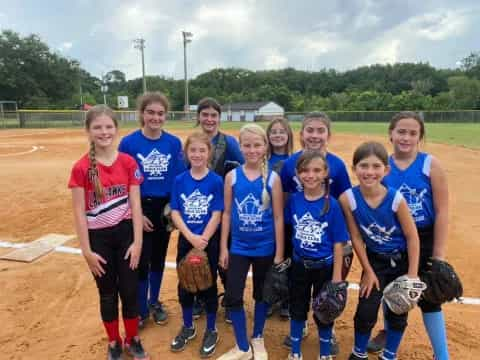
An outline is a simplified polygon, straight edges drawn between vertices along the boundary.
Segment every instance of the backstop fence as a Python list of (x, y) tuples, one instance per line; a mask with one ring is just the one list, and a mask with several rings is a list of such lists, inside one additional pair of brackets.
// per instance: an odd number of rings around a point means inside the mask
[[(17, 111), (3, 111), (0, 115), (0, 128), (35, 128), (68, 127), (80, 127), (84, 125), (86, 111), (56, 110), (19, 110)], [(327, 111), (333, 122), (388, 122), (397, 111)], [(426, 122), (461, 123), (480, 123), (480, 110), (458, 110), (456, 111), (425, 111), (421, 112)], [(138, 119), (138, 115), (136, 111), (116, 111), (117, 118), (122, 125), (129, 124), (135, 126)], [(172, 111), (168, 113), (168, 121), (194, 120), (196, 113), (177, 112)], [(305, 114), (300, 112), (290, 113), (288, 112), (283, 115), (290, 121), (301, 121)], [(277, 114), (270, 116), (266, 114), (253, 116), (256, 121), (267, 120), (277, 117)]]

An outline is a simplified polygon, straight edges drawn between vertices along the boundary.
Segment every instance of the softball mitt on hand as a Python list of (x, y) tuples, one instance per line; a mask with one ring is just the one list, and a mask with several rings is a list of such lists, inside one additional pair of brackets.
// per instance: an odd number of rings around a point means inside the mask
[(420, 277), (423, 282), (427, 285), (427, 289), (423, 293), (423, 299), (434, 304), (440, 304), (451, 301), (456, 298), (460, 298), (463, 294), (463, 287), (459, 277), (451, 265), (445, 261), (432, 258), (427, 262), (427, 269), (421, 272)]
[(288, 269), (291, 264), (291, 259), (287, 259), (282, 262), (278, 264), (273, 264), (267, 273), (265, 279), (263, 291), (263, 299), (267, 304), (272, 305), (284, 300), (288, 299), (289, 294), (288, 279)]
[(426, 284), (418, 279), (409, 278), (407, 275), (403, 275), (393, 281), (386, 286), (383, 292), (383, 300), (391, 311), (396, 314), (399, 315), (406, 313), (415, 307), (423, 292), (426, 288)]
[(330, 324), (338, 317), (339, 317), (345, 308), (347, 301), (348, 282), (344, 281), (336, 283), (330, 281), (324, 284), (324, 285), (316, 297), (312, 301), (312, 308), (317, 318), (321, 323), (326, 325)]
[(213, 285), (213, 281), (210, 267), (207, 255), (205, 251), (193, 248), (187, 254), (180, 262), (178, 265), (177, 270), (180, 286), (191, 293), (196, 293), (208, 289)]
[(354, 255), (353, 250), (352, 244), (348, 243), (343, 246), (342, 272), (342, 279), (345, 281), (350, 271), (352, 264)]

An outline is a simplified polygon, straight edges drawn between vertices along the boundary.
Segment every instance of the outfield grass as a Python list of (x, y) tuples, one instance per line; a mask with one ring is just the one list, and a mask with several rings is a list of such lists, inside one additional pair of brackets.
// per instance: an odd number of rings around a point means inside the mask
[[(433, 142), (451, 144), (471, 148), (480, 149), (480, 123), (426, 123), (426, 142)], [(365, 134), (371, 134), (383, 136), (387, 137), (388, 127), (388, 123), (366, 122), (335, 122), (332, 131), (336, 133)], [(167, 123), (166, 128), (172, 131), (179, 130), (194, 129), (194, 122), (175, 122), (171, 121)], [(241, 128), (245, 123), (239, 122), (222, 122), (221, 128), (227, 130), (236, 130)], [(295, 132), (299, 131), (301, 127), (301, 122), (290, 122)], [(268, 123), (257, 123), (266, 127)]]

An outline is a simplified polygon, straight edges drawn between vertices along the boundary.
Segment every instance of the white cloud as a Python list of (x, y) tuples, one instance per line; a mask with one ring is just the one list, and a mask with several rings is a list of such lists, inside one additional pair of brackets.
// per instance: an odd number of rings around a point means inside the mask
[(279, 69), (287, 67), (288, 63), (288, 58), (280, 53), (277, 49), (268, 49), (266, 55), (264, 59), (264, 68), (267, 69)]
[(443, 11), (439, 11), (414, 18), (410, 22), (414, 28), (418, 29), (418, 35), (432, 41), (438, 41), (462, 34), (465, 30), (468, 22), (468, 14), (461, 10), (453, 11), (455, 10), (445, 10)]
[(71, 42), (63, 42), (58, 48), (59, 51), (64, 52), (68, 51), (73, 47), (73, 43)]

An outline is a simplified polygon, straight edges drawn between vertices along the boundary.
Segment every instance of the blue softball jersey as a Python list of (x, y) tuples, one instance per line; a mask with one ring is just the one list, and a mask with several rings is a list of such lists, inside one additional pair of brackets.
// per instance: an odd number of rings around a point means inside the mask
[(287, 154), (276, 154), (272, 153), (268, 161), (269, 169), (274, 169), (274, 168), (280, 161), (284, 161), (288, 159), (289, 155)]
[[(337, 199), (343, 192), (351, 187), (351, 184), (346, 167), (342, 159), (329, 152), (326, 155), (326, 160), (329, 168), (330, 190), (330, 195)], [(302, 185), (295, 172), (297, 160), (303, 152), (302, 150), (295, 153), (286, 160), (280, 174), (282, 182), (283, 192), (291, 193), (304, 191)]]
[(419, 152), (415, 160), (406, 169), (402, 170), (397, 167), (392, 156), (389, 157), (390, 171), (388, 175), (383, 180), (386, 185), (399, 190), (406, 200), (416, 224), (417, 228), (423, 228), (432, 226), (435, 221), (435, 213), (433, 201), (433, 195), (430, 177), (431, 162), (432, 158), (428, 153)]
[(370, 207), (364, 198), (360, 190), (359, 186), (356, 186), (346, 192), (350, 208), (367, 248), (372, 251), (378, 253), (392, 253), (398, 251), (405, 251), (407, 247), (406, 240), (397, 216), (397, 212), (399, 205), (403, 198), (401, 194), (398, 190), (388, 187), (386, 195), (379, 205), (375, 208)]
[(301, 258), (314, 259), (325, 259), (328, 264), (333, 264), (334, 243), (346, 243), (349, 239), (345, 219), (337, 200), (329, 197), (329, 209), (326, 213), (322, 214), (325, 203), (325, 196), (313, 201), (306, 199), (303, 192), (298, 192), (290, 195), (286, 209), (286, 222), (291, 224), (293, 228), (292, 238), (293, 252), (293, 258), (297, 260)]
[(179, 138), (163, 130), (161, 136), (157, 139), (150, 139), (143, 135), (142, 130), (137, 130), (122, 139), (119, 146), (119, 151), (129, 154), (136, 160), (143, 175), (144, 179), (140, 189), (142, 197), (169, 197), (175, 176), (186, 170), (181, 143)]
[(278, 176), (275, 172), (269, 171), (267, 178), (266, 188), (270, 195), (270, 202), (267, 208), (263, 210), (262, 198), (263, 184), (263, 180), (261, 176), (252, 181), (247, 178), (242, 167), (238, 167), (232, 171), (232, 198), (231, 221), (231, 234), (232, 238), (231, 253), (239, 255), (256, 257), (273, 255), (275, 246), (275, 237), (272, 202), (272, 188), (274, 180)]
[(222, 211), (224, 207), (223, 194), (223, 182), (222, 178), (212, 171), (209, 171), (203, 178), (198, 180), (192, 177), (190, 170), (187, 170), (175, 178), (170, 201), (171, 209), (179, 211), (184, 222), (192, 233), (199, 235), (203, 233), (214, 211)]

